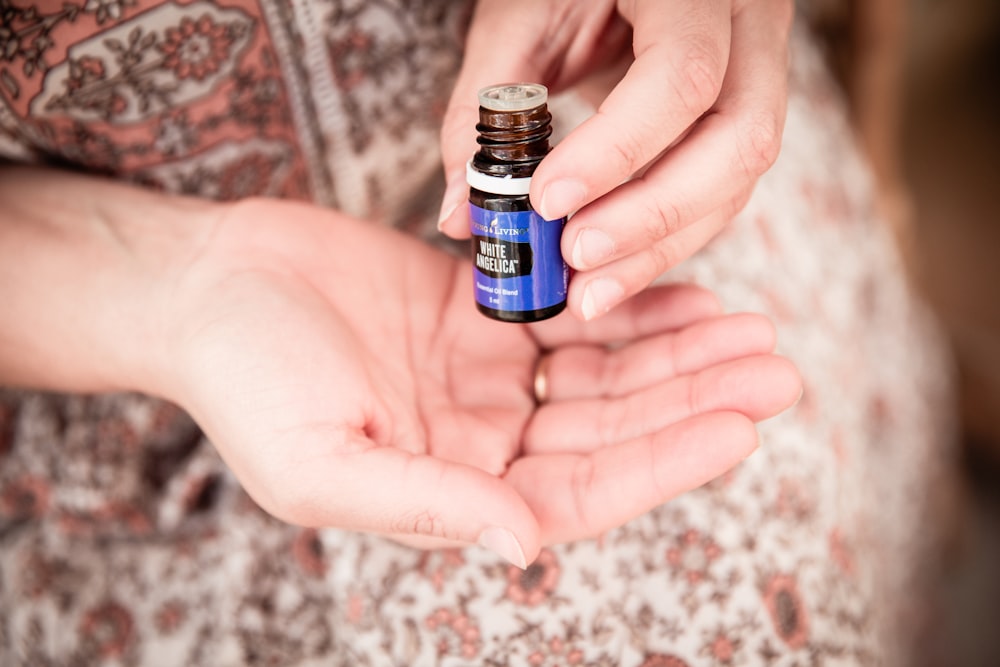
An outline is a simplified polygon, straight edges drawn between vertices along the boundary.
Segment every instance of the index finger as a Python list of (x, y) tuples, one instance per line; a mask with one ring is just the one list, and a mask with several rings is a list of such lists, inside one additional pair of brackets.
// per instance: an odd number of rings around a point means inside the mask
[(571, 133), (542, 161), (534, 175), (530, 193), (531, 201), (545, 219), (558, 219), (609, 192), (668, 147), (714, 103), (721, 89), (728, 61), (731, 25), (731, 4), (724, 0), (684, 0), (673, 2), (658, 0), (636, 0), (627, 11), (634, 28), (633, 46), (635, 60), (624, 77), (603, 102), (595, 115)]

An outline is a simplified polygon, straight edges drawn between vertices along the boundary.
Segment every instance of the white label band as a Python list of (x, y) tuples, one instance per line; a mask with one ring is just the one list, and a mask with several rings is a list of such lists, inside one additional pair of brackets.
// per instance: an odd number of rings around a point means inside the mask
[(487, 175), (475, 170), (470, 161), (467, 165), (466, 173), (468, 186), (487, 193), (506, 195), (527, 195), (530, 189), (531, 177), (521, 178), (514, 178), (509, 176), (503, 177)]

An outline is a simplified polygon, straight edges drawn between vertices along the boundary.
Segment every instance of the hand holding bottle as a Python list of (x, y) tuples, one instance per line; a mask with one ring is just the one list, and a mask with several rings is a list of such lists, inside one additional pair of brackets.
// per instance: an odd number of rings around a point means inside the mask
[(557, 92), (613, 68), (624, 57), (629, 64), (593, 117), (574, 131), (543, 160), (534, 175), (530, 195), (533, 206), (549, 220), (577, 211), (563, 234), (562, 249), (565, 260), (579, 272), (570, 285), (569, 308), (584, 320), (599, 316), (705, 245), (746, 202), (757, 179), (776, 160), (786, 105), (787, 47), (793, 4), (790, 0), (608, 0), (537, 2), (530, 0), (501, 2), (479, 2), (468, 37), (465, 58), (443, 125), (442, 146), (448, 189), (443, 200), (441, 230), (454, 237), (467, 236), (468, 219), (461, 205), (468, 193), (464, 180), (464, 165), (475, 150), (476, 90), (482, 86), (508, 81), (537, 81)]

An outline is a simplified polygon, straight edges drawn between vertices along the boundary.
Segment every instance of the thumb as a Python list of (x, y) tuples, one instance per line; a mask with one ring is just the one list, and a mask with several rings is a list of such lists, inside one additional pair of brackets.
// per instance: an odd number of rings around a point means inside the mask
[(536, 11), (531, 2), (479, 3), (468, 33), (464, 59), (443, 120), (441, 135), (441, 148), (446, 187), (438, 223), (439, 230), (454, 238), (465, 238), (469, 236), (467, 207), (463, 206), (469, 196), (465, 176), (466, 165), (477, 149), (475, 126), (479, 120), (478, 90), (491, 85), (514, 82), (540, 82), (546, 65), (534, 46), (543, 35), (538, 21), (530, 21), (528, 11)]
[(541, 546), (537, 520), (520, 495), (504, 481), (477, 468), (388, 447), (374, 447), (370, 440), (359, 434), (348, 437), (355, 441), (317, 449), (307, 446), (303, 450), (326, 451), (321, 457), (284, 466), (288, 476), (277, 492), (268, 495), (272, 501), (264, 508), (287, 522), (314, 527), (333, 527), (380, 534), (407, 542), (427, 542), (426, 538), (481, 545), (522, 569), (538, 555)]

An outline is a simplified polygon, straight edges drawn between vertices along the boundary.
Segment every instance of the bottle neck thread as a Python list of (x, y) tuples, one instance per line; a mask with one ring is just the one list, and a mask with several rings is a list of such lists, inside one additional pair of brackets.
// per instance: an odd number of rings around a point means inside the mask
[(545, 103), (537, 107), (522, 111), (498, 111), (480, 107), (480, 121), (477, 125), (479, 149), (472, 159), (472, 168), (481, 173), (493, 176), (521, 178), (530, 177), (535, 168), (550, 150), (548, 139), (552, 133), (551, 116)]

